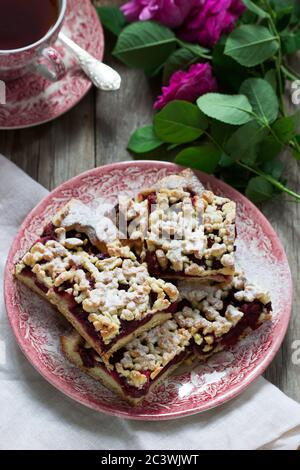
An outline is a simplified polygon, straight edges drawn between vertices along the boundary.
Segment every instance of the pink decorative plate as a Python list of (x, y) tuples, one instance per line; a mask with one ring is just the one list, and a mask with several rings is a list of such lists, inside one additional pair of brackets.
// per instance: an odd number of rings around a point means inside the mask
[[(43, 78), (33, 74), (29, 74), (6, 84), (6, 105), (0, 105), (0, 129), (14, 129), (35, 126), (53, 120), (68, 111), (82, 99), (93, 85), (81, 70), (72, 54), (58, 41), (55, 46), (63, 58), (67, 71), (65, 77), (60, 81), (53, 83)], [(98, 59), (102, 61), (104, 49), (104, 40), (102, 27), (99, 21), (97, 13), (89, 0), (68, 0), (68, 7), (62, 31), (68, 36)]]
[(75, 400), (97, 411), (134, 419), (149, 420), (169, 419), (188, 415), (209, 409), (225, 402), (240, 393), (263, 372), (274, 357), (284, 337), (290, 316), (292, 293), (291, 277), (287, 259), (281, 244), (270, 224), (255, 206), (239, 193), (224, 183), (208, 175), (199, 173), (200, 180), (214, 191), (238, 202), (238, 223), (237, 257), (240, 265), (251, 279), (270, 291), (274, 309), (273, 320), (265, 324), (237, 346), (228, 351), (214, 356), (207, 363), (197, 366), (192, 370), (183, 369), (156, 388), (149, 398), (136, 408), (132, 408), (100, 384), (67, 362), (60, 351), (59, 338), (68, 328), (60, 314), (55, 314), (51, 306), (13, 279), (14, 264), (25, 252), (40, 234), (44, 225), (48, 223), (53, 213), (73, 197), (87, 202), (104, 195), (113, 199), (120, 193), (131, 194), (154, 183), (168, 174), (175, 173), (180, 167), (169, 163), (143, 161), (118, 163), (90, 170), (64, 183), (47, 196), (26, 218), (10, 250), (5, 273), (5, 296), (8, 314), (16, 339), (27, 358), (44, 377), (59, 390)]

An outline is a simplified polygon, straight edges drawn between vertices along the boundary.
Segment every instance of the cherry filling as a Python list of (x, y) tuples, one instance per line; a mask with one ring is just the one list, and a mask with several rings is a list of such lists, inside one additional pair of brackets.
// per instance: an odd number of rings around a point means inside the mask
[(162, 270), (158, 262), (155, 252), (150, 252), (148, 249), (146, 252), (146, 261), (149, 273), (152, 275), (159, 276)]
[[(244, 314), (241, 320), (227, 333), (220, 338), (215, 338), (213, 345), (213, 349), (219, 344), (225, 347), (229, 347), (235, 345), (238, 341), (240, 337), (245, 331), (247, 328), (251, 328), (251, 331), (257, 329), (260, 325), (258, 321), (261, 314), (264, 308), (269, 312), (271, 311), (272, 307), (271, 301), (267, 305), (263, 305), (260, 301), (256, 300), (252, 302), (235, 302), (235, 306), (237, 306)], [(195, 343), (193, 343), (193, 350), (195, 354), (205, 354), (202, 349), (204, 345), (198, 345)], [(224, 305), (223, 310), (220, 312), (223, 316), (230, 301), (227, 298), (227, 301), (224, 301)], [(229, 296), (233, 294), (230, 292)], [(210, 353), (211, 351), (207, 352)]]
[(22, 274), (33, 279), (36, 286), (45, 293), (49, 292), (48, 291), (48, 287), (38, 281), (36, 275), (32, 272), (30, 267), (28, 266), (27, 266), (23, 269)]
[(212, 267), (211, 265), (212, 270), (219, 270), (223, 268), (223, 266), (220, 260), (216, 259), (215, 258), (212, 262)]
[(207, 248), (211, 248), (212, 247), (214, 243), (214, 239), (210, 237), (208, 238), (207, 239)]
[[(127, 321), (120, 318), (120, 331), (118, 335), (114, 338), (107, 344), (105, 344), (100, 333), (95, 330), (92, 324), (88, 320), (88, 313), (82, 309), (82, 307), (74, 301), (73, 296), (70, 300), (76, 304), (75, 306), (71, 306), (70, 310), (84, 329), (93, 339), (99, 343), (102, 351), (107, 351), (116, 343), (122, 338), (132, 333), (133, 331), (149, 322), (153, 316), (159, 313), (168, 313), (173, 306), (173, 304), (167, 309), (161, 312), (157, 312), (153, 314), (149, 314), (145, 316), (142, 320), (135, 320)], [(58, 294), (61, 295), (61, 292)]]
[[(108, 258), (108, 254), (99, 252), (99, 249), (91, 243), (89, 239), (87, 239), (86, 235), (75, 230), (70, 230), (66, 232), (66, 238), (77, 238), (87, 240), (85, 243), (84, 248), (86, 252), (97, 257), (100, 260), (104, 260), (102, 259)], [(55, 230), (56, 228), (52, 222), (46, 225), (41, 236), (37, 241), (43, 244), (50, 240), (58, 240)]]
[(88, 368), (94, 368), (97, 363), (96, 359), (95, 361), (95, 356), (94, 351), (81, 346), (78, 351), (79, 353), (84, 366)]
[(150, 308), (152, 308), (154, 304), (158, 297), (157, 293), (152, 291), (151, 291), (149, 295), (149, 298)]
[(52, 222), (49, 223), (49, 224), (45, 226), (43, 232), (41, 236), (37, 241), (43, 244), (50, 240), (57, 240), (57, 236), (55, 232), (55, 228), (56, 228)]
[(150, 193), (147, 197), (148, 205), (148, 213), (151, 214), (151, 213), (154, 209), (155, 204), (156, 206), (157, 201), (157, 197), (155, 192), (152, 192), (154, 193)]
[[(150, 313), (140, 320), (127, 321), (120, 318), (120, 333), (107, 344), (105, 344), (100, 333), (96, 331), (92, 323), (88, 319), (88, 313), (83, 309), (81, 305), (76, 302), (72, 294), (65, 291), (74, 286), (69, 282), (65, 282), (59, 287), (61, 288), (54, 287), (55, 293), (67, 302), (69, 310), (80, 324), (84, 330), (100, 347), (103, 352), (107, 351), (117, 342), (122, 338), (132, 333), (133, 331), (149, 322), (153, 317), (153, 315), (164, 314), (177, 311), (177, 304), (176, 302), (170, 305), (167, 309), (160, 312)], [(37, 281), (36, 276), (31, 270), (31, 268), (26, 266), (23, 270), (21, 274), (32, 278), (39, 289), (46, 293), (49, 289), (47, 287)], [(157, 298), (157, 294), (153, 292), (151, 301), (153, 306), (153, 304)], [(123, 284), (122, 288), (127, 289), (127, 286)], [(89, 282), (93, 281), (91, 278)]]
[[(148, 270), (151, 275), (159, 277), (164, 275), (164, 274), (180, 276), (187, 276), (184, 271), (175, 271), (170, 268), (170, 263), (168, 263), (168, 267), (166, 269), (162, 269), (158, 262), (155, 252), (152, 252), (148, 250), (146, 252), (146, 261), (148, 268)], [(190, 261), (200, 266), (207, 267), (204, 257), (200, 259), (195, 256), (191, 254), (187, 255)], [(213, 260), (211, 269), (218, 270), (224, 267), (218, 259)]]
[[(95, 352), (91, 349), (87, 349), (80, 345), (78, 351), (85, 367), (90, 368), (97, 367), (101, 368), (104, 372), (112, 377), (122, 388), (125, 394), (134, 398), (138, 398), (143, 396), (147, 394), (150, 387), (154, 382), (158, 380), (161, 375), (167, 371), (170, 367), (183, 361), (190, 354), (190, 350), (187, 349), (178, 355), (173, 358), (153, 380), (150, 376), (152, 371), (148, 370), (142, 370), (139, 372), (147, 377), (147, 380), (142, 388), (140, 389), (130, 385), (126, 380), (126, 378), (118, 374), (118, 372), (107, 369), (103, 363), (96, 361), (95, 356)], [(124, 353), (124, 349), (117, 351), (113, 357), (113, 364), (120, 361)]]

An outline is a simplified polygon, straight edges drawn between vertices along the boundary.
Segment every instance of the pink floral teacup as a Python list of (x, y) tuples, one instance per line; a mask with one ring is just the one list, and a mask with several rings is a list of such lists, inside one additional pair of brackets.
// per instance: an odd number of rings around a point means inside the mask
[(54, 81), (60, 80), (65, 75), (65, 67), (63, 61), (58, 52), (53, 46), (57, 38), (65, 17), (67, 0), (57, 0), (58, 4), (58, 15), (57, 20), (45, 35), (35, 42), (27, 46), (15, 49), (0, 49), (0, 80), (7, 81), (15, 79), (29, 72), (33, 72), (43, 76), (48, 79)]

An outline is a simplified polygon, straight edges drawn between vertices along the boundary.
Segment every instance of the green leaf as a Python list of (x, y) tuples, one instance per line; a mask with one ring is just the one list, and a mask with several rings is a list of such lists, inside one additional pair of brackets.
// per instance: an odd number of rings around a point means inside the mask
[(277, 90), (277, 74), (276, 69), (271, 69), (265, 74), (264, 78), (272, 87), (276, 94)]
[(184, 70), (188, 68), (192, 64), (198, 60), (198, 56), (189, 50), (185, 49), (184, 47), (173, 52), (168, 58), (164, 66), (163, 75), (163, 84), (167, 84), (171, 75), (180, 68)]
[(290, 55), (296, 53), (300, 48), (300, 30), (296, 30), (298, 31), (292, 32), (290, 31), (281, 33), (280, 36), (281, 37), (283, 53), (286, 54)]
[(154, 128), (157, 135), (163, 142), (179, 144), (189, 142), (194, 140), (201, 136), (206, 128), (208, 127), (208, 122), (206, 118), (199, 110), (196, 105), (190, 103), (182, 100), (174, 100), (166, 105), (162, 110), (155, 115), (154, 120)]
[(212, 144), (204, 144), (206, 145), (189, 147), (183, 150), (176, 155), (175, 162), (178, 164), (185, 166), (203, 171), (210, 174), (214, 172), (221, 156), (221, 151), (216, 147)]
[(227, 183), (241, 191), (244, 191), (248, 183), (249, 179), (249, 171), (237, 165), (231, 165), (231, 166), (224, 168), (221, 169), (221, 173), (222, 177)]
[(278, 160), (274, 161), (270, 161), (266, 162), (263, 166), (263, 170), (265, 174), (266, 173), (270, 175), (274, 178), (278, 180), (281, 178), (284, 168), (284, 164), (281, 160)]
[(293, 21), (297, 24), (298, 24), (298, 20), (300, 19), (300, 5), (298, 1), (294, 0), (294, 4), (295, 2), (296, 4), (294, 7), (293, 17)]
[(291, 7), (287, 7), (279, 11), (276, 16), (276, 20), (275, 22), (277, 31), (282, 31), (286, 29), (290, 23), (292, 18), (293, 8), (293, 7), (289, 6)]
[(242, 82), (248, 77), (249, 73), (248, 69), (244, 67), (237, 62), (232, 58), (224, 54), (225, 44), (222, 44), (222, 40), (215, 45), (213, 52), (213, 57), (212, 62), (214, 73), (221, 87), (225, 89), (229, 93), (233, 94), (237, 93), (239, 89)]
[(278, 156), (281, 151), (283, 147), (272, 135), (270, 135), (265, 138), (262, 141), (259, 146), (258, 154), (259, 156), (259, 161), (264, 162), (268, 161), (272, 161), (274, 158)]
[(136, 153), (143, 153), (151, 151), (161, 146), (164, 143), (158, 139), (154, 132), (153, 125), (148, 125), (138, 129), (134, 132), (130, 138), (127, 149)]
[(297, 132), (297, 130), (299, 125), (300, 115), (300, 111), (299, 111), (294, 114), (289, 116), (283, 117), (279, 119), (274, 123), (272, 127), (277, 136), (282, 142), (287, 143), (294, 137)]
[(264, 124), (271, 123), (275, 121), (278, 115), (279, 107), (277, 96), (271, 85), (265, 80), (260, 78), (250, 78), (244, 81), (240, 89), (240, 93), (246, 95), (252, 107), (253, 111), (259, 118)]
[(101, 22), (105, 28), (117, 36), (118, 36), (126, 24), (126, 20), (124, 15), (118, 7), (114, 6), (100, 6), (96, 7), (98, 14), (100, 18)]
[(238, 22), (240, 24), (256, 24), (257, 22), (257, 15), (247, 9), (240, 18)]
[(260, 64), (275, 54), (279, 47), (279, 43), (276, 37), (265, 27), (257, 25), (241, 25), (235, 29), (229, 36), (226, 42), (225, 50), (225, 54), (230, 56), (242, 65), (251, 67)]
[[(300, 153), (298, 149), (293, 149), (292, 153), (294, 158), (298, 160), (300, 160)], [(296, 136), (296, 139), (299, 144), (300, 144), (299, 136)]]
[(223, 153), (220, 158), (219, 162), (219, 166), (223, 168), (227, 168), (231, 166), (235, 163), (235, 160), (231, 158), (231, 157), (224, 153)]
[(183, 48), (188, 50), (194, 54), (195, 55), (201, 58), (209, 58), (210, 56), (209, 57), (210, 50), (203, 47), (197, 44), (193, 44), (189, 42), (187, 42), (177, 39), (177, 43)]
[(249, 10), (257, 15), (262, 18), (269, 18), (270, 16), (268, 13), (261, 8), (256, 5), (253, 1), (249, 0), (243, 0), (243, 2), (248, 9)]
[(271, 0), (270, 3), (273, 9), (277, 12), (279, 12), (289, 6), (293, 7), (297, 0)]
[(273, 195), (273, 185), (262, 177), (261, 176), (257, 176), (250, 179), (247, 186), (245, 193), (247, 197), (257, 204), (269, 200)]
[(256, 148), (257, 144), (261, 142), (266, 136), (268, 132), (265, 128), (261, 127), (257, 122), (254, 121), (247, 123), (237, 129), (232, 135), (228, 141), (225, 146), (225, 150), (227, 154), (236, 160), (240, 160), (245, 163), (252, 164), (255, 162), (257, 154)]
[(210, 130), (210, 134), (214, 140), (215, 141), (216, 141), (222, 148), (224, 144), (229, 138), (236, 130), (236, 126), (229, 125), (217, 120), (213, 119), (211, 122)]
[(157, 67), (164, 63), (169, 56), (176, 48), (176, 39), (174, 33), (168, 28), (157, 23), (149, 21), (139, 21), (131, 24), (125, 27), (119, 36), (113, 54), (128, 66), (143, 69), (148, 69)]
[(169, 144), (167, 147), (167, 151), (171, 151), (176, 148), (181, 146), (181, 144)]
[(241, 125), (253, 119), (252, 112), (252, 108), (246, 96), (242, 95), (228, 95), (217, 93), (208, 93), (197, 99), (197, 104), (201, 111), (208, 116), (226, 123), (236, 125)]
[(163, 64), (160, 65), (155, 67), (146, 68), (144, 69), (144, 73), (145, 73), (147, 77), (153, 77), (157, 75), (161, 72), (163, 68)]

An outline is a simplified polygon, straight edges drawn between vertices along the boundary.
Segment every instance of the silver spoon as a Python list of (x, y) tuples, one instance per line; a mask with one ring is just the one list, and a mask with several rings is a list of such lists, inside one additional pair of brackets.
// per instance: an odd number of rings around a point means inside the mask
[(75, 55), (82, 69), (96, 87), (102, 90), (109, 91), (115, 91), (119, 89), (121, 84), (121, 78), (119, 74), (113, 69), (95, 58), (90, 54), (79, 46), (73, 41), (66, 36), (61, 31), (58, 37), (61, 42)]

